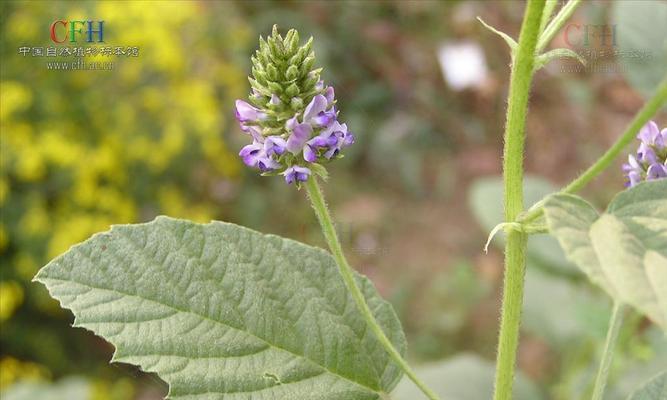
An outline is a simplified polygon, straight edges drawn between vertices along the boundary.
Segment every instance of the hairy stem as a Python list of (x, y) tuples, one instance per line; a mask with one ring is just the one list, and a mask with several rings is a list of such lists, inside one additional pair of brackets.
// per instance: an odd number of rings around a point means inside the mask
[(564, 23), (569, 19), (582, 0), (569, 0), (561, 9), (540, 35), (536, 50), (537, 53), (541, 52), (549, 43), (561, 28)]
[(610, 319), (606, 340), (595, 383), (592, 400), (602, 400), (608, 377), (613, 357), (621, 326), (623, 322), (623, 314), (625, 310), (625, 306), (621, 303), (617, 301), (614, 304), (612, 315)]
[[(504, 142), (503, 178), (504, 182), (504, 206), (505, 222), (513, 222), (523, 210), (523, 163), (525, 136), (525, 120), (527, 111), (529, 91), (533, 75), (534, 56), (539, 33), (542, 13), (545, 6), (544, 0), (528, 0), (519, 39), (516, 57), (512, 66)], [(494, 400), (511, 400), (523, 298), (527, 236), (524, 232), (514, 231), (508, 233), (505, 250), (505, 271), (501, 317), (496, 369)]]
[(307, 194), (322, 229), (323, 234), (326, 240), (339, 269), (341, 275), (349, 292), (352, 296), (359, 310), (370, 328), (389, 355), (405, 373), (420, 389), (430, 400), (439, 400), (438, 396), (423, 383), (416, 375), (401, 355), (394, 347), (383, 331), (373, 315), (362, 293), (355, 280), (354, 271), (348, 263), (344, 254), (340, 243), (330, 214), (327, 207), (322, 193), (315, 176), (308, 178), (305, 184)]
[[(635, 116), (619, 139), (592, 165), (585, 171), (560, 191), (562, 193), (574, 193), (579, 191), (611, 165), (614, 160), (623, 150), (636, 136), (639, 131), (651, 118), (657, 111), (667, 103), (667, 74), (651, 98), (645, 104)], [(541, 216), (543, 211), (543, 200), (536, 204), (527, 212), (519, 218), (518, 222), (523, 223), (532, 222)]]
[[(540, 28), (540, 36), (543, 33), (552, 14), (554, 10), (558, 4), (558, 0), (546, 0), (546, 2), (541, 19)], [(539, 44), (539, 39), (538, 42)]]

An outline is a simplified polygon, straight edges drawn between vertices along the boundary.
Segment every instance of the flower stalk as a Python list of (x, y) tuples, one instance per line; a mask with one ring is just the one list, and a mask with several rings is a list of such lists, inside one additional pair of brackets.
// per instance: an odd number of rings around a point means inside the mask
[(602, 400), (610, 369), (621, 326), (623, 322), (623, 315), (626, 307), (621, 302), (615, 301), (608, 329), (602, 357), (596, 379), (593, 394), (591, 400)]
[(333, 222), (317, 180), (314, 176), (313, 178), (305, 181), (306, 192), (320, 224), (323, 234), (338, 267), (340, 273), (349, 292), (352, 296), (358, 308), (369, 327), (391, 358), (430, 400), (436, 400), (440, 398), (421, 381), (400, 354), (394, 347), (376, 320), (355, 280), (354, 271), (347, 261), (338, 238)]
[[(525, 139), (525, 124), (530, 86), (534, 72), (535, 54), (543, 11), (545, 4), (544, 0), (528, 0), (519, 39), (517, 51), (511, 72), (504, 146), (503, 178), (504, 182), (504, 212), (505, 222), (513, 222), (523, 210), (523, 162)], [(498, 346), (494, 395), (494, 400), (511, 400), (523, 299), (527, 234), (513, 229), (508, 233), (505, 251), (505, 271), (500, 329)]]

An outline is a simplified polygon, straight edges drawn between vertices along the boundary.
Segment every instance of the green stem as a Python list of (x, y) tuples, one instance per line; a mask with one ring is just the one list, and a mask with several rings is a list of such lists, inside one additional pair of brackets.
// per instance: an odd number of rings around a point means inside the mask
[[(544, 31), (555, 8), (558, 4), (558, 0), (546, 0), (546, 2), (541, 19), (540, 28), (540, 33), (541, 35)], [(539, 39), (538, 42), (539, 44)]]
[(612, 361), (621, 326), (623, 322), (624, 305), (618, 301), (614, 303), (613, 310), (608, 329), (603, 353), (596, 379), (593, 393), (592, 400), (602, 400)]
[(405, 373), (421, 390), (430, 400), (437, 400), (440, 398), (424, 384), (416, 375), (401, 355), (394, 347), (376, 320), (355, 280), (354, 271), (348, 263), (344, 254), (323, 196), (315, 176), (313, 176), (306, 181), (305, 185), (309, 199), (317, 217), (328, 245), (337, 264), (341, 275), (349, 292), (352, 296), (358, 308), (366, 322), (388, 354)]
[[(513, 222), (523, 210), (523, 157), (525, 141), (525, 120), (527, 111), (529, 91), (533, 75), (534, 56), (540, 28), (541, 17), (545, 4), (544, 0), (529, 0), (527, 5), (519, 39), (517, 52), (511, 72), (505, 135), (503, 171), (504, 177), (504, 200), (505, 222)], [(494, 400), (511, 400), (523, 298), (527, 236), (524, 232), (513, 230), (508, 233), (505, 250), (505, 271), (501, 317), (496, 369)]]
[[(635, 116), (619, 139), (592, 165), (578, 177), (560, 191), (562, 193), (576, 193), (584, 187), (592, 180), (604, 171), (632, 140), (634, 140), (638, 132), (667, 101), (667, 74), (654, 94)], [(526, 213), (520, 217), (519, 222), (524, 223), (532, 222), (541, 216), (543, 211), (543, 200), (536, 204)]]
[(540, 36), (536, 49), (536, 53), (539, 53), (546, 47), (561, 28), (564, 23), (569, 19), (581, 1), (582, 0), (571, 0), (566, 4), (565, 4), (550, 23), (546, 27)]

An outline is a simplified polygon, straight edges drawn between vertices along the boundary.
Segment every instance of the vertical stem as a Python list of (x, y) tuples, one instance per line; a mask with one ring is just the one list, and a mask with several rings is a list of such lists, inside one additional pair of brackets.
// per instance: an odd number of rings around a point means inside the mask
[(315, 176), (311, 176), (305, 183), (307, 194), (321, 227), (322, 231), (338, 267), (340, 273), (349, 292), (352, 296), (358, 308), (371, 330), (392, 359), (430, 400), (439, 400), (438, 396), (425, 385), (415, 374), (401, 355), (394, 347), (376, 320), (356, 282), (353, 269), (349, 265), (343, 252), (330, 214)]
[[(542, 13), (545, 5), (544, 0), (528, 0), (518, 44), (518, 49), (511, 72), (506, 126), (503, 164), (505, 221), (514, 222), (523, 209), (523, 157), (525, 138), (525, 120), (528, 103), (528, 97), (533, 74), (534, 55), (539, 33)], [(494, 400), (511, 400), (523, 298), (525, 267), (526, 234), (518, 231), (512, 231), (508, 234), (505, 250), (505, 273), (499, 338), (497, 358)]]
[(616, 346), (621, 326), (623, 322), (624, 305), (621, 302), (615, 301), (612, 314), (609, 324), (605, 345), (595, 383), (592, 400), (602, 400), (608, 378), (609, 372), (613, 358), (614, 350)]

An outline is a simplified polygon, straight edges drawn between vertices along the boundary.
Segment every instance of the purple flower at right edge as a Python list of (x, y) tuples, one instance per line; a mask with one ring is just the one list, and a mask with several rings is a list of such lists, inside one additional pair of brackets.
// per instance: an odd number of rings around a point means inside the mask
[(632, 187), (645, 180), (653, 180), (667, 177), (667, 128), (660, 130), (657, 124), (653, 121), (649, 121), (640, 131), (636, 138), (641, 141), (636, 155), (630, 154), (628, 157), (628, 163), (623, 164), (623, 171), (625, 172), (627, 180), (625, 184), (626, 187)]

